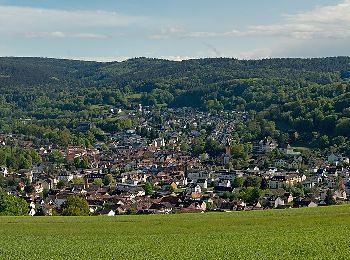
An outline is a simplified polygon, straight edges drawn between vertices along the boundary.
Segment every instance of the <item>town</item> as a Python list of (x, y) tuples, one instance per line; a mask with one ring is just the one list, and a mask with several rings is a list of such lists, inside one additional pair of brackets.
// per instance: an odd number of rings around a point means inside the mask
[[(32, 216), (53, 215), (60, 215), (64, 204), (69, 196), (77, 196), (87, 201), (91, 215), (148, 214), (201, 213), (212, 211), (224, 212), (229, 211), (277, 209), (324, 206), (349, 203), (350, 194), (349, 159), (339, 154), (318, 154), (306, 149), (294, 149), (288, 142), (299, 134), (291, 129), (286, 136), (278, 141), (269, 136), (246, 143), (240, 136), (242, 132), (247, 131), (245, 126), (251, 116), (248, 112), (232, 111), (203, 112), (190, 108), (168, 108), (156, 109), (140, 105), (132, 110), (111, 109), (100, 116), (107, 122), (111, 117), (135, 122), (121, 129), (116, 129), (113, 134), (99, 130), (101, 138), (88, 147), (81, 145), (42, 145), (19, 134), (0, 134), (0, 144), (2, 149), (27, 149), (32, 157), (24, 156), (17, 170), (7, 166), (9, 159), (4, 152), (0, 154), (1, 160), (0, 185), (7, 194), (25, 199), (29, 205), (28, 214)], [(91, 131), (96, 127), (93, 122), (81, 122), (73, 131), (85, 133)]]

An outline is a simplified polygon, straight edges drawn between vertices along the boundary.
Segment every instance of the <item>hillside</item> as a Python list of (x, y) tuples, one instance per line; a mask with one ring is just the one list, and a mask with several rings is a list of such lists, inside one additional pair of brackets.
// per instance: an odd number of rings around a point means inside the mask
[(221, 213), (170, 215), (126, 216), (104, 217), (0, 217), (2, 244), (0, 248), (0, 258), (13, 259), (107, 259), (115, 258), (122, 259), (261, 259), (345, 259), (350, 252), (346, 244), (349, 232), (348, 221), (350, 217), (350, 206), (335, 206), (322, 208)]
[[(176, 107), (193, 107), (202, 110), (231, 110), (250, 111), (254, 121), (262, 128), (263, 120), (274, 123), (278, 132), (270, 134), (275, 137), (292, 129), (298, 131), (301, 143), (323, 149), (331, 146), (344, 144), (350, 136), (349, 130), (350, 124), (350, 57), (335, 57), (334, 58), (290, 59), (241, 60), (225, 58), (190, 60), (179, 62), (155, 59), (139, 58), (122, 62), (102, 63), (52, 59), (46, 58), (0, 58), (0, 72), (1, 116), (0, 125), (1, 129), (14, 129), (13, 119), (28, 118), (41, 121), (35, 124), (46, 127), (70, 127), (77, 122), (86, 120), (86, 113), (91, 114), (92, 108), (106, 106), (130, 108), (140, 103), (144, 105)], [(264, 137), (262, 133), (256, 130), (253, 136)], [(63, 120), (58, 123), (57, 118)]]

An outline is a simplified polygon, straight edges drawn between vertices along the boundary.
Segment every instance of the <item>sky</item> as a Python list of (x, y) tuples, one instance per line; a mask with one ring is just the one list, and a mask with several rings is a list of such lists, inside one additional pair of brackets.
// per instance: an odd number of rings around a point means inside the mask
[(171, 0), (17, 0), (0, 0), (0, 56), (24, 56), (47, 57), (102, 61), (119, 61), (135, 57), (147, 57), (177, 60), (211, 57), (232, 57), (242, 59), (255, 59), (279, 57), (311, 57), (350, 56), (350, 0)]

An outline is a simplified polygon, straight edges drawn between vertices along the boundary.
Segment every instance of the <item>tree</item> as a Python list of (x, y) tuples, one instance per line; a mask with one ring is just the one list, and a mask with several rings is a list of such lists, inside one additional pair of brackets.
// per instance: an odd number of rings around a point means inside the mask
[(292, 192), (293, 196), (297, 198), (303, 198), (305, 196), (304, 189), (297, 187), (293, 187)]
[(244, 182), (244, 178), (242, 177), (237, 177), (233, 180), (232, 185), (234, 188), (239, 188), (243, 187)]
[(0, 189), (5, 187), (6, 185), (6, 180), (4, 176), (0, 174)]
[(63, 180), (59, 180), (61, 181), (58, 181), (57, 185), (56, 185), (58, 189), (61, 189), (67, 186), (68, 183), (65, 181)]
[(336, 203), (335, 199), (334, 199), (332, 190), (330, 189), (328, 189), (326, 194), (325, 201), (326, 205), (335, 205)]
[(114, 181), (114, 179), (112, 175), (111, 174), (107, 174), (104, 178), (103, 180), (103, 184), (106, 186), (107, 186), (113, 183)]
[(51, 152), (48, 156), (48, 160), (51, 162), (60, 164), (58, 163), (64, 163), (65, 161), (65, 159), (63, 155), (60, 151), (55, 151)]
[(61, 210), (62, 208), (62, 215), (65, 216), (86, 216), (90, 215), (90, 211), (88, 203), (86, 200), (77, 196), (73, 195), (74, 196), (68, 196), (66, 202), (62, 205)]
[(245, 192), (242, 197), (244, 200), (245, 201), (249, 203), (256, 203), (260, 197), (261, 193), (261, 190), (259, 188), (255, 187), (250, 187), (246, 189), (245, 188)]
[(25, 186), (24, 191), (27, 193), (31, 193), (35, 191), (35, 188), (31, 185), (27, 185), (29, 186)]
[(265, 190), (269, 188), (269, 184), (268, 180), (264, 177), (262, 177), (261, 186), (260, 184), (260, 189)]
[(186, 152), (188, 151), (189, 147), (189, 146), (186, 142), (182, 142), (184, 143), (181, 143), (180, 148), (181, 151)]
[(29, 211), (28, 207), (28, 203), (24, 200), (20, 198), (18, 198), (12, 195), (8, 195), (8, 194), (0, 190), (0, 215), (17, 216), (19, 216), (28, 215), (28, 211)]
[(262, 178), (257, 176), (249, 176), (245, 179), (244, 184), (244, 186), (247, 187), (255, 187), (260, 188), (261, 184)]
[(66, 128), (64, 128), (59, 134), (60, 138), (59, 142), (62, 146), (66, 146), (70, 143), (71, 139), (71, 135), (70, 131)]
[(44, 188), (42, 194), (43, 198), (47, 198), (49, 194), (49, 190), (45, 188), (45, 190)]
[(97, 178), (95, 179), (94, 179), (93, 183), (94, 185), (103, 186), (103, 180), (101, 178)]
[(84, 179), (80, 177), (74, 177), (73, 180), (73, 184), (77, 184), (80, 185), (84, 184)]
[(152, 195), (153, 193), (153, 185), (151, 183), (147, 182), (146, 182), (143, 187), (145, 191), (145, 195)]

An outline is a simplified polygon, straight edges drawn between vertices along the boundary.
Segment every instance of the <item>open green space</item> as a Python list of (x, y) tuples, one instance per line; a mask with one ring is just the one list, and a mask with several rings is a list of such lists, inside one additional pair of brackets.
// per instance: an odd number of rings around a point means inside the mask
[(348, 240), (350, 228), (350, 206), (319, 207), (321, 208), (219, 213), (171, 215), (155, 215), (100, 217), (0, 217), (0, 259), (6, 259), (349, 259), (350, 249)]

